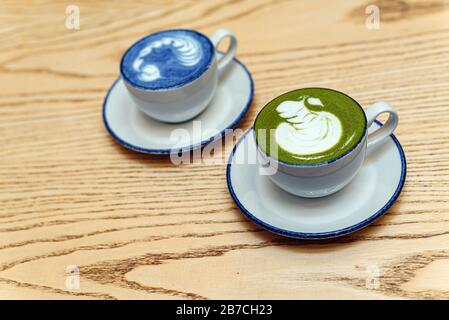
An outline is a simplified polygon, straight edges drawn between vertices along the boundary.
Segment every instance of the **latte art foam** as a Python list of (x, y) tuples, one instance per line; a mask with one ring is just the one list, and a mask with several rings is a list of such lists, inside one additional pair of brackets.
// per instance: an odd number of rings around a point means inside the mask
[(182, 65), (190, 67), (198, 64), (202, 56), (201, 46), (193, 37), (182, 35), (172, 37), (165, 37), (159, 40), (152, 41), (144, 48), (140, 51), (133, 63), (133, 68), (136, 72), (138, 78), (142, 81), (147, 82), (157, 80), (162, 76), (157, 65), (151, 64), (145, 64), (143, 57), (150, 55), (154, 49), (164, 46), (170, 46), (173, 48), (174, 58)]
[(306, 99), (309, 105), (323, 106), (321, 99), (312, 97), (303, 97), (298, 101), (285, 101), (279, 104), (276, 110), (282, 118), (286, 118), (285, 122), (279, 124), (275, 133), (275, 138), (278, 145), (285, 150), (293, 155), (304, 156), (323, 152), (335, 146), (341, 138), (342, 134), (342, 128), (340, 120), (330, 112), (322, 111), (311, 111), (305, 104)]

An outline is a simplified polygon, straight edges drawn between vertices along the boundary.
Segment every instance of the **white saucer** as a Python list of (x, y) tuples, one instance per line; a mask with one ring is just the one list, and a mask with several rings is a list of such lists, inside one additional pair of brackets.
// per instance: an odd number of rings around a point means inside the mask
[[(350, 184), (340, 191), (327, 197), (311, 199), (303, 198), (292, 195), (277, 187), (268, 177), (258, 173), (258, 164), (248, 164), (248, 155), (256, 154), (256, 146), (250, 129), (238, 142), (230, 156), (227, 168), (227, 182), (230, 193), (237, 205), (248, 218), (265, 229), (280, 235), (296, 238), (307, 239), (317, 239), (337, 237), (353, 232), (365, 227), (383, 215), (398, 197), (404, 184), (406, 172), (406, 162), (403, 150), (398, 140), (393, 136), (383, 145), (368, 156), (358, 174)], [(372, 126), (381, 126), (378, 121)]]
[[(235, 58), (220, 79), (216, 94), (211, 103), (204, 112), (192, 120), (177, 124), (171, 124), (160, 122), (149, 117), (143, 113), (135, 106), (130, 97), (121, 78), (117, 79), (112, 85), (104, 99), (103, 108), (103, 120), (107, 130), (115, 140), (125, 147), (140, 152), (154, 154), (167, 154), (174, 152), (172, 148), (180, 149), (184, 152), (196, 149), (203, 146), (224, 134), (226, 129), (231, 129), (241, 120), (246, 113), (253, 99), (254, 89), (252, 77), (244, 65)], [(170, 136), (174, 129), (184, 129), (190, 137), (181, 143), (174, 141)], [(194, 128), (194, 121), (201, 121), (201, 131), (198, 125)]]

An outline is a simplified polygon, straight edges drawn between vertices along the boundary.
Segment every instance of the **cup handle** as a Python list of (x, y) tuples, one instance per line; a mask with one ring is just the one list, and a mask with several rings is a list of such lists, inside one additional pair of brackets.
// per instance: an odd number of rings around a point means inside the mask
[(397, 126), (399, 119), (396, 110), (392, 107), (386, 102), (377, 102), (368, 108), (365, 112), (367, 119), (367, 124), (369, 128), (374, 121), (380, 114), (385, 113), (389, 113), (389, 117), (385, 124), (380, 128), (369, 134), (368, 137), (367, 149), (369, 151), (377, 147), (386, 142), (388, 138), (393, 132)]
[(226, 67), (232, 60), (235, 57), (237, 49), (237, 38), (233, 32), (225, 28), (219, 28), (210, 38), (216, 49), (217, 49), (219, 44), (224, 38), (228, 37), (230, 38), (230, 42), (229, 46), (227, 50), (222, 57), (218, 59), (218, 72), (220, 76)]

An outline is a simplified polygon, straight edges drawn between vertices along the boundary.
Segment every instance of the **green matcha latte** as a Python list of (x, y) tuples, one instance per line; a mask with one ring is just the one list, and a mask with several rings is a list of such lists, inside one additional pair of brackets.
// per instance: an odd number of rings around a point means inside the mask
[(256, 119), (254, 126), (258, 145), (269, 155), (284, 162), (295, 164), (309, 164), (325, 162), (336, 158), (346, 153), (359, 143), (365, 133), (366, 127), (366, 118), (363, 110), (357, 102), (348, 96), (338, 91), (322, 88), (306, 88), (288, 92), (272, 100), (261, 110)]

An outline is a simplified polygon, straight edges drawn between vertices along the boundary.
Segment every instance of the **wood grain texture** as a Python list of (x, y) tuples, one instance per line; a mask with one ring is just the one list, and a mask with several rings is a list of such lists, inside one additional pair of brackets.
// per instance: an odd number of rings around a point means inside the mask
[[(377, 299), (449, 298), (449, 5), (447, 1), (402, 0), (386, 1), (125, 1), (107, 2), (75, 1), (81, 11), (81, 30), (65, 29), (65, 8), (70, 2), (5, 0), (0, 3), (0, 135), (2, 139), (0, 162), (0, 298), (93, 299), (331, 298)], [(197, 29), (209, 35), (222, 25), (232, 29), (240, 40), (238, 58), (248, 66), (255, 80), (255, 99), (248, 113), (238, 126), (246, 131), (265, 101), (290, 89), (308, 86), (327, 86), (346, 92), (366, 106), (380, 99), (388, 100), (400, 113), (400, 124), (396, 133), (404, 148), (408, 162), (407, 180), (401, 196), (385, 216), (364, 230), (332, 241), (306, 242), (282, 238), (262, 230), (247, 220), (236, 207), (227, 191), (224, 163), (203, 163), (175, 166), (164, 156), (143, 155), (125, 149), (112, 140), (104, 128), (101, 117), (102, 102), (106, 91), (117, 76), (119, 59), (124, 50), (138, 38), (158, 29), (180, 27)], [(381, 8), (381, 30), (368, 30), (365, 26), (365, 7), (373, 2)], [(80, 289), (66, 288), (67, 265), (80, 266)], [(367, 268), (374, 265), (380, 269), (379, 288), (366, 287)]]

